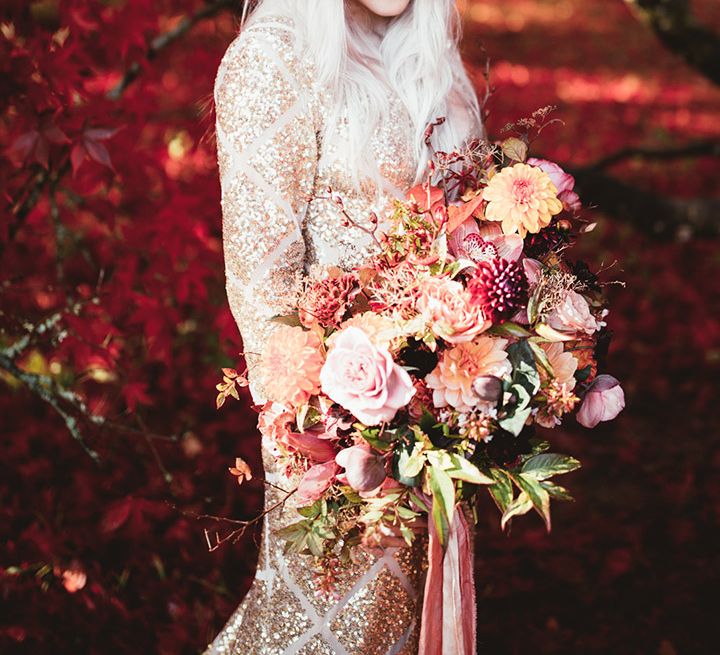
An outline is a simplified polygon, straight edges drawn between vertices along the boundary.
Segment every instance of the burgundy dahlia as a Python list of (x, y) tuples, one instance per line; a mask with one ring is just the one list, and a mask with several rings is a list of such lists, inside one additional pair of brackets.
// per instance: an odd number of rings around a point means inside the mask
[(502, 258), (496, 258), (492, 260), (479, 263), (475, 275), (468, 281), (468, 288), (473, 302), (481, 305), (486, 317), (494, 323), (501, 322), (511, 317), (523, 306), (527, 298), (528, 284), (523, 268), (518, 262), (510, 262)]

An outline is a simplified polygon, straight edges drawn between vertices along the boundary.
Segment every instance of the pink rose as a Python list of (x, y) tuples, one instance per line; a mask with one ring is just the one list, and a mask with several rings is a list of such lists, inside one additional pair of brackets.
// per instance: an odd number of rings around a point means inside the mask
[(400, 408), (407, 405), (415, 392), (410, 376), (404, 369), (395, 363), (387, 349), (375, 346), (363, 331), (355, 327), (348, 327), (338, 333), (320, 373), (320, 379), (322, 390), (327, 396), (349, 411), (362, 422), (367, 425), (376, 425), (384, 421), (390, 421)]
[(549, 326), (561, 333), (567, 335), (574, 335), (581, 333), (591, 335), (601, 327), (591, 312), (587, 300), (577, 292), (569, 290), (560, 305), (550, 312), (546, 321)]
[(492, 324), (485, 316), (480, 306), (471, 302), (470, 294), (465, 291), (461, 283), (445, 277), (430, 277), (423, 282), (419, 290), (419, 296), (416, 303), (416, 308), (430, 325), (432, 332), (437, 336), (451, 343), (460, 343), (470, 341), (481, 332), (490, 328)]
[(613, 420), (625, 406), (625, 399), (623, 390), (618, 380), (610, 375), (598, 375), (588, 389), (577, 414), (577, 419), (580, 424), (588, 428), (594, 428), (599, 422)]
[(310, 504), (321, 497), (331, 485), (339, 468), (333, 459), (329, 461), (321, 464), (316, 464), (306, 471), (299, 484), (296, 494), (297, 501), (300, 506)]
[(535, 166), (547, 173), (557, 190), (558, 199), (562, 202), (565, 210), (575, 213), (579, 211), (582, 207), (580, 199), (574, 190), (575, 182), (575, 178), (571, 175), (563, 170), (558, 164), (544, 159), (530, 158), (526, 161), (530, 165)]
[(356, 492), (367, 492), (377, 488), (382, 484), (386, 477), (384, 461), (381, 456), (373, 454), (368, 445), (357, 445), (342, 450), (335, 456), (335, 462), (345, 469), (345, 476), (349, 484)]

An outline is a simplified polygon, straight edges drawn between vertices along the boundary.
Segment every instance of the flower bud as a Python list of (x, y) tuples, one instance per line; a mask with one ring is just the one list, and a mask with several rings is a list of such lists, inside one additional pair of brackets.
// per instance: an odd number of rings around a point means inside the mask
[(496, 402), (499, 398), (502, 392), (502, 383), (500, 379), (494, 376), (487, 375), (476, 378), (473, 383), (473, 389), (480, 399), (487, 402)]

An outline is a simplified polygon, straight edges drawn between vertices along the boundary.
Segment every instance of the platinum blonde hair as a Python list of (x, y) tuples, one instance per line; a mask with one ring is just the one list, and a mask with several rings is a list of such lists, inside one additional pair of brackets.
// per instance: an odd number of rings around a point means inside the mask
[(426, 173), (430, 151), (424, 142), (427, 125), (441, 116), (446, 121), (434, 130), (432, 144), (435, 150), (449, 151), (460, 146), (468, 139), (483, 136), (481, 115), (476, 94), (465, 70), (459, 52), (460, 20), (455, 0), (412, 0), (405, 12), (387, 21), (387, 27), (381, 35), (373, 34), (370, 14), (353, 6), (353, 0), (258, 0), (248, 19), (248, 2), (242, 16), (250, 21), (262, 15), (280, 15), (292, 18), (300, 39), (313, 59), (320, 84), (333, 94), (333, 108), (324, 129), (330, 134), (345, 117), (349, 124), (349, 140), (345, 159), (359, 177), (378, 181), (379, 172), (370, 147), (370, 139), (376, 127), (389, 116), (392, 91), (400, 98), (410, 115), (414, 131), (414, 154), (416, 162), (416, 181), (420, 181)]

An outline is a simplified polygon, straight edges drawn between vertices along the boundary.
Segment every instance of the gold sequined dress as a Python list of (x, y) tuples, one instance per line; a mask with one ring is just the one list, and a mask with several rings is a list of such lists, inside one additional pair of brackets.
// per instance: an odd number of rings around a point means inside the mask
[[(218, 153), (221, 182), (227, 294), (243, 338), (254, 399), (263, 400), (261, 382), (252, 376), (253, 361), (275, 324), (268, 319), (288, 310), (303, 275), (328, 265), (347, 269), (366, 260), (374, 245), (368, 234), (355, 227), (343, 227), (340, 209), (331, 201), (324, 198), (328, 186), (341, 195), (347, 212), (365, 224), (372, 209), (383, 219), (393, 198), (401, 196), (414, 180), (410, 118), (398, 98), (388, 122), (378, 127), (371, 143), (385, 182), (378, 199), (373, 184), (355, 185), (338, 153), (346, 136), (343, 122), (333, 134), (322, 137), (330, 94), (317, 87), (313, 70), (287, 18), (264, 17), (251, 23), (229, 47), (219, 68), (215, 88)], [(283, 543), (274, 532), (298, 518), (290, 503), (283, 511), (266, 516), (257, 572), (249, 593), (206, 653), (212, 655), (407, 655), (417, 653), (425, 554), (422, 539), (411, 548), (386, 550), (382, 558), (366, 554), (342, 576), (333, 598), (319, 593), (306, 557), (283, 554)], [(263, 458), (267, 481), (291, 489), (293, 483), (278, 471), (267, 444), (263, 443)], [(266, 490), (266, 507), (279, 501), (280, 491)]]

